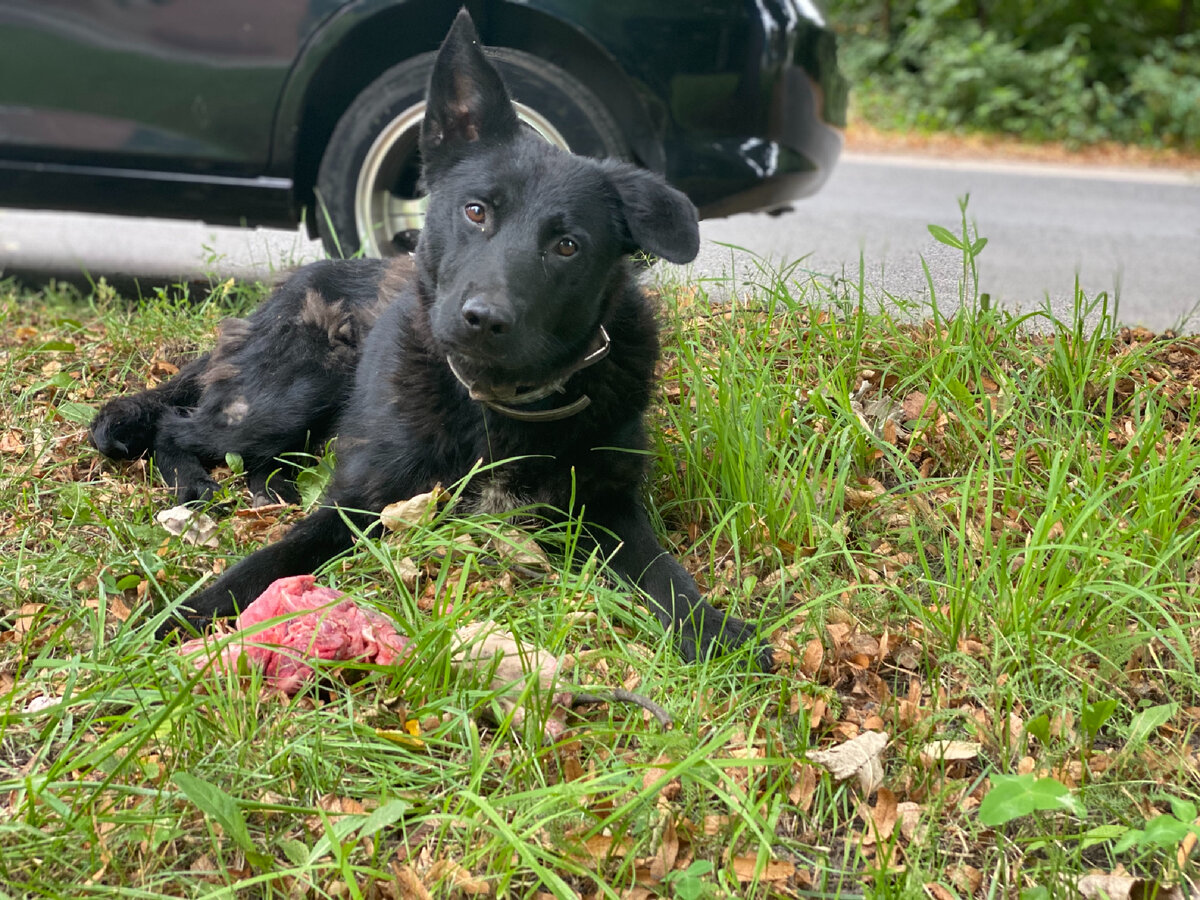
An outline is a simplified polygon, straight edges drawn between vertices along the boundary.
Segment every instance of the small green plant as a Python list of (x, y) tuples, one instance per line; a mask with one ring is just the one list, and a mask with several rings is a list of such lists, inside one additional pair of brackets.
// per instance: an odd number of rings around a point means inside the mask
[(1083, 733), (1083, 744), (1082, 749), (1085, 755), (1090, 755), (1094, 748), (1095, 741), (1100, 731), (1112, 717), (1117, 708), (1117, 701), (1113, 699), (1107, 699), (1094, 702), (1087, 702), (1085, 690), (1084, 700), (1081, 713), (1080, 722)]
[(670, 871), (661, 882), (670, 891), (670, 895), (678, 900), (706, 900), (720, 896), (708, 880), (714, 869), (713, 863), (707, 860), (694, 860), (686, 869)]
[(980, 311), (987, 311), (990, 307), (990, 300), (987, 294), (980, 295), (978, 288), (979, 284), (977, 259), (989, 241), (986, 237), (980, 237), (967, 221), (967, 210), (970, 194), (959, 198), (961, 221), (960, 232), (957, 236), (946, 228), (936, 224), (926, 225), (933, 239), (962, 253), (962, 273), (959, 283), (959, 310), (969, 310), (973, 308), (976, 300), (980, 301)]
[(1175, 855), (1171, 852), (1190, 835), (1200, 839), (1200, 815), (1194, 802), (1173, 796), (1161, 795), (1157, 799), (1168, 803), (1172, 812), (1161, 814), (1146, 821), (1143, 829), (1129, 828), (1113, 847), (1113, 853), (1122, 854), (1135, 849), (1139, 851), (1163, 855), (1168, 859)]
[(1065, 812), (1083, 818), (1086, 814), (1086, 809), (1080, 800), (1061, 782), (1051, 777), (1038, 777), (1031, 773), (1019, 775), (994, 774), (991, 778), (992, 786), (981, 802), (978, 812), (979, 821), (989, 827), (998, 827), (1021, 817), (1041, 812)]

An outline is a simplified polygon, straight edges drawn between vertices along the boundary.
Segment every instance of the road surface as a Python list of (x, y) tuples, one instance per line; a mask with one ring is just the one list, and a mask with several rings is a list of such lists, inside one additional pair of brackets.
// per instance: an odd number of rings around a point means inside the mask
[[(959, 232), (959, 198), (969, 194), (968, 218), (987, 243), (979, 258), (980, 289), (1013, 309), (1034, 310), (1048, 303), (1060, 317), (1070, 315), (1076, 275), (1087, 297), (1106, 292), (1119, 301), (1119, 320), (1158, 329), (1181, 326), (1200, 305), (1200, 173), (958, 161), (846, 154), (824, 189), (782, 216), (745, 215), (702, 223), (704, 249), (691, 271), (721, 296), (762, 278), (761, 270), (801, 259), (795, 276), (858, 279), (860, 253), (865, 267), (867, 297), (928, 301), (930, 290), (921, 262), (928, 263), (938, 304), (951, 310), (957, 302), (962, 256), (932, 239), (926, 227), (932, 222)], [(92, 277), (135, 277), (144, 287), (183, 278), (267, 277), (276, 270), (319, 256), (320, 248), (301, 233), (219, 228), (193, 223), (0, 209), (0, 268), (30, 280), (85, 271)], [(1189, 330), (1200, 330), (1199, 316)]]

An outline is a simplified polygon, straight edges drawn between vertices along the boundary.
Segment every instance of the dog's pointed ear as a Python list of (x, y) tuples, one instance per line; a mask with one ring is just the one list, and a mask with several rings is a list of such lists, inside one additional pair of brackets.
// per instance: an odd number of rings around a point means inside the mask
[(699, 250), (698, 212), (686, 195), (665, 183), (659, 175), (629, 164), (606, 161), (604, 165), (611, 183), (619, 196), (628, 236), (627, 252), (645, 251), (674, 263), (692, 262)]
[(519, 132), (519, 122), (508, 92), (497, 70), (484, 55), (471, 16), (463, 8), (458, 14), (435, 59), (428, 90), (427, 107), (420, 135), (420, 147), (426, 174), (433, 174), (455, 163), (464, 156), (468, 147), (476, 142), (495, 143), (510, 139)]

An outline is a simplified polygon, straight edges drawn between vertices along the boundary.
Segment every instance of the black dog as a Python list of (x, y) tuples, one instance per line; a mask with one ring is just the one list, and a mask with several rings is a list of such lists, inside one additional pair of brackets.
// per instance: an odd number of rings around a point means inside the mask
[[(172, 383), (102, 409), (92, 431), (98, 448), (115, 457), (151, 451), (183, 500), (212, 493), (205, 466), (231, 449), (242, 453), (256, 494), (265, 490), (275, 455), (327, 434), (336, 412), (338, 466), (323, 505), (276, 542), (251, 554), (190, 600), (192, 623), (234, 613), (279, 577), (307, 573), (353, 546), (353, 525), (365, 531), (385, 504), (464, 478), (478, 462), (505, 462), (472, 479), (463, 496), (469, 507), (497, 512), (531, 504), (554, 510), (583, 510), (591, 539), (619, 578), (642, 589), (687, 660), (734, 647), (756, 637), (753, 625), (725, 615), (701, 599), (695, 581), (657, 542), (641, 500), (646, 442), (642, 420), (651, 395), (659, 339), (650, 304), (633, 279), (626, 256), (640, 249), (678, 263), (694, 259), (699, 242), (696, 212), (688, 199), (648, 172), (624, 163), (576, 157), (553, 148), (519, 123), (503, 82), (481, 51), (470, 17), (460, 12), (436, 59), (419, 143), (430, 204), (411, 279), (385, 262), (321, 262), (300, 271), (246, 322), (225, 332), (212, 355), (186, 367)], [(347, 391), (361, 333), (368, 328), (351, 391)], [(760, 647), (757, 663), (769, 668), (769, 652)]]

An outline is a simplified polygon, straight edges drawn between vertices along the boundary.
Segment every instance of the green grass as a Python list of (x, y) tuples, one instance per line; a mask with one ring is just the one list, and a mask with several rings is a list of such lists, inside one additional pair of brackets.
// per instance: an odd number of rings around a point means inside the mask
[[(264, 688), (261, 676), (202, 673), (150, 635), (167, 608), (220, 560), (247, 554), (275, 522), (234, 515), (221, 520), (219, 551), (184, 545), (153, 522), (170, 498), (146, 466), (104, 463), (86, 445), (87, 416), (107, 397), (168, 375), (167, 362), (207, 343), (219, 318), (251, 307), (262, 288), (227, 284), (203, 302), (157, 296), (133, 302), (100, 285), (87, 296), (0, 284), (0, 598), (0, 897), (408, 897), (407, 878), (438, 896), (584, 897), (1009, 896), (1071, 897), (1078, 875), (1122, 867), (1145, 879), (1194, 879), (1196, 864), (1154, 834), (1116, 850), (1121, 837), (1200, 795), (1196, 758), (1200, 463), (1197, 433), (1200, 342), (1117, 330), (1103, 298), (1078, 298), (1075, 321), (1013, 317), (980, 301), (964, 255), (963, 310), (952, 318), (894, 297), (904, 316), (875, 309), (862, 290), (763, 266), (759, 289), (731, 304), (712, 306), (703, 283), (661, 285), (666, 343), (650, 486), (663, 537), (719, 605), (754, 618), (795, 661), (774, 675), (744, 675), (744, 656), (686, 666), (659, 640), (651, 615), (606, 582), (599, 563), (531, 580), (495, 562), (494, 546), (500, 522), (452, 518), (362, 547), (321, 578), (392, 615), (419, 648), (405, 663), (283, 700)], [(634, 688), (669, 709), (676, 726), (666, 731), (636, 706), (582, 707), (557, 745), (542, 742), (548, 704), (529, 686), (524, 721), (494, 720), (496, 693), (450, 664), (453, 629), (474, 620), (495, 620), (533, 644), (576, 657), (577, 684)], [(977, 814), (991, 777), (1032, 771), (1069, 787), (1078, 805), (1025, 811), (987, 827)], [(864, 799), (854, 779), (838, 783), (804, 759), (870, 729), (889, 732), (881, 789)], [(966, 759), (943, 760), (927, 746), (940, 739), (966, 742)], [(423, 746), (395, 737), (415, 720)]]

